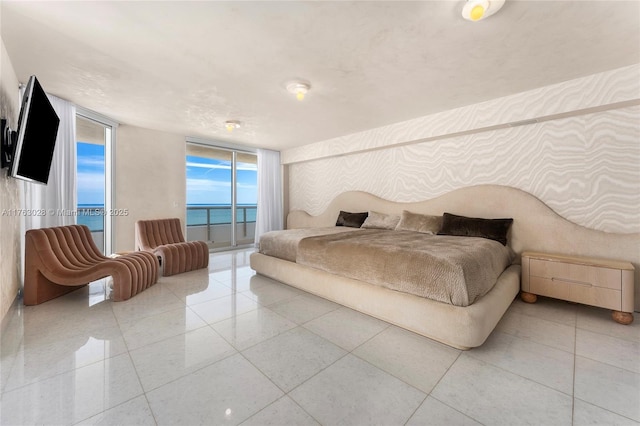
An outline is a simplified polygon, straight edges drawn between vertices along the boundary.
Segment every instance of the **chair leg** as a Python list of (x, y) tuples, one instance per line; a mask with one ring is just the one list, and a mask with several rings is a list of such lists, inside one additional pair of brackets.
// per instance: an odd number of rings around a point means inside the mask
[(46, 278), (40, 271), (27, 268), (25, 275), (23, 303), (28, 306), (40, 304), (49, 300), (56, 298), (85, 286), (86, 284), (78, 286), (67, 286), (55, 284)]

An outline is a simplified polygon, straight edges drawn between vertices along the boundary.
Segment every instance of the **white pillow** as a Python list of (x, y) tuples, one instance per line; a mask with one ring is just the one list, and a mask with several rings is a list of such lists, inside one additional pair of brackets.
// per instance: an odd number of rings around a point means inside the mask
[(395, 229), (400, 230), (412, 231), (434, 235), (438, 233), (442, 226), (443, 216), (438, 216), (418, 214), (403, 210), (401, 219)]
[(400, 215), (389, 215), (381, 213), (370, 211), (367, 218), (362, 225), (361, 228), (378, 229), (387, 229), (391, 230), (395, 229), (400, 219)]

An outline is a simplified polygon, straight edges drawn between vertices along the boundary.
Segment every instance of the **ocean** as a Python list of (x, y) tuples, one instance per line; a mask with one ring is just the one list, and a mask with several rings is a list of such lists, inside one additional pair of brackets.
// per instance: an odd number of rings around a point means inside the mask
[[(210, 224), (231, 224), (231, 205), (210, 205), (192, 204), (187, 206), (187, 226), (207, 225), (207, 211), (209, 215)], [(77, 224), (87, 225), (92, 232), (99, 232), (104, 230), (104, 218), (101, 213), (96, 215), (96, 208), (101, 212), (105, 209), (103, 205), (98, 205), (78, 204)], [(236, 223), (242, 223), (245, 219), (246, 213), (246, 222), (250, 223), (256, 221), (256, 205), (237, 205)]]
[[(231, 205), (187, 205), (187, 226), (202, 225), (207, 225), (207, 212), (209, 212), (209, 220), (210, 224), (231, 224)], [(241, 223), (245, 221), (245, 212), (246, 214), (246, 222), (255, 222), (256, 218), (256, 205), (238, 205), (236, 212), (236, 222)]]
[(104, 215), (103, 217), (104, 206), (95, 204), (79, 204), (77, 208), (77, 224), (82, 225), (87, 225), (92, 232), (99, 232), (103, 231), (104, 227)]

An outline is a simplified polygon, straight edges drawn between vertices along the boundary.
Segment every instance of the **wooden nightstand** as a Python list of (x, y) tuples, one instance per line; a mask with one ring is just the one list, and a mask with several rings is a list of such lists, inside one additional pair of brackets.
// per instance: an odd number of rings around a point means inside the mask
[(605, 308), (613, 310), (612, 317), (616, 322), (623, 324), (629, 324), (633, 321), (634, 299), (634, 268), (631, 263), (620, 261), (534, 252), (522, 252), (522, 300), (528, 303), (535, 303), (539, 295)]

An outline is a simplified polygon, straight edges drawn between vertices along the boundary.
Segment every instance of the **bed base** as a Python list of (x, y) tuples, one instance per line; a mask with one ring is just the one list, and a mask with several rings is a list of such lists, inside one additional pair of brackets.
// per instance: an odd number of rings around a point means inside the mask
[(455, 306), (328, 273), (320, 270), (258, 253), (252, 253), (250, 259), (251, 268), (260, 274), (348, 307), (458, 349), (466, 350), (482, 345), (518, 294), (520, 287), (520, 265), (512, 265), (501, 274), (492, 290), (468, 307)]

